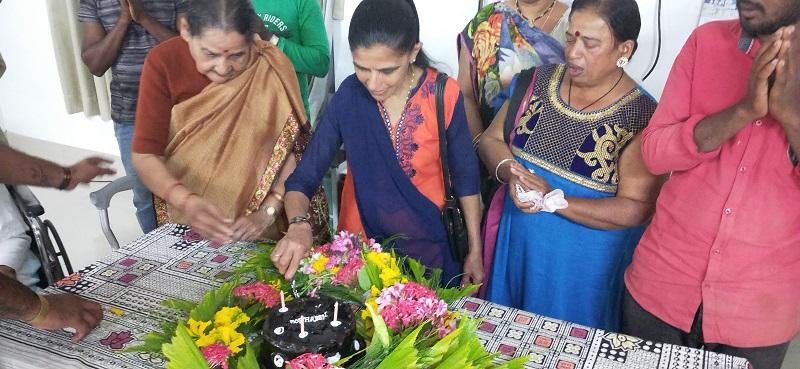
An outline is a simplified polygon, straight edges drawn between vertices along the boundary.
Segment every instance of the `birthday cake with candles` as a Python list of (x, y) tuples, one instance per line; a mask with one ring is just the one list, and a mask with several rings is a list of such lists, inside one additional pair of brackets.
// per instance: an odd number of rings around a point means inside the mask
[(305, 353), (322, 354), (330, 364), (351, 355), (362, 348), (363, 344), (355, 336), (356, 325), (353, 312), (349, 305), (325, 296), (318, 296), (291, 300), (273, 307), (269, 310), (263, 326), (263, 333), (265, 340), (265, 349), (262, 353), (261, 364), (266, 368), (286, 368), (286, 364), (291, 360)]

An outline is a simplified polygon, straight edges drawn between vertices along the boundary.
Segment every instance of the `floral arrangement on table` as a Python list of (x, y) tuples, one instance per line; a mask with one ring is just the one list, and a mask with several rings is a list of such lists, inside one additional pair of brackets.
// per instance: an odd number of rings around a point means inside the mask
[[(492, 362), (496, 354), (487, 354), (475, 333), (479, 321), (449, 310), (447, 305), (479, 288), (472, 284), (464, 288), (439, 288), (441, 271), (427, 269), (414, 259), (399, 256), (372, 240), (366, 240), (347, 232), (342, 232), (330, 243), (314, 248), (310, 256), (301, 261), (299, 271), (291, 281), (284, 282), (270, 258), (274, 245), (260, 244), (258, 250), (237, 271), (234, 279), (207, 293), (200, 303), (169, 299), (161, 304), (185, 312), (177, 321), (161, 323), (162, 331), (146, 334), (143, 345), (125, 350), (161, 353), (168, 359), (167, 369), (197, 368), (258, 369), (258, 356), (263, 339), (258, 333), (265, 319), (267, 309), (295, 296), (327, 295), (349, 302), (353, 309), (361, 309), (356, 332), (370, 344), (359, 353), (360, 358), (348, 357), (330, 365), (322, 355), (306, 353), (288, 362), (291, 369), (382, 368), (521, 368), (528, 358), (523, 357), (495, 366)], [(246, 273), (255, 273), (257, 283), (243, 285), (239, 282)]]

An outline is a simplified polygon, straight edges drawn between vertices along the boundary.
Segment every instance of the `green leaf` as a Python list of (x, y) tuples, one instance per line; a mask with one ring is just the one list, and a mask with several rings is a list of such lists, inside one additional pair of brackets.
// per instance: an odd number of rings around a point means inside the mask
[(475, 285), (473, 284), (469, 284), (462, 289), (460, 288), (438, 288), (436, 291), (437, 296), (441, 299), (445, 301), (446, 303), (451, 304), (457, 300), (468, 295), (479, 288), (480, 284)]
[(207, 362), (186, 329), (182, 321), (178, 325), (175, 336), (170, 343), (163, 345), (163, 352), (169, 361), (166, 366), (167, 369), (210, 369)]
[(404, 338), (395, 348), (375, 369), (411, 369), (420, 368), (417, 364), (418, 350), (414, 347), (417, 338), (423, 326), (419, 326)]
[(324, 295), (340, 299), (345, 301), (354, 303), (360, 306), (364, 306), (364, 300), (359, 290), (342, 285), (338, 285), (324, 284), (317, 289), (317, 294)]
[(361, 291), (370, 291), (371, 285), (370, 277), (367, 266), (364, 266), (358, 271), (357, 276), (359, 287)]
[(139, 346), (135, 346), (120, 350), (117, 352), (140, 352), (161, 353), (163, 344), (170, 342), (172, 335), (167, 335), (163, 333), (159, 332), (149, 332), (143, 336), (144, 343)]
[(190, 317), (199, 321), (211, 321), (216, 313), (221, 307), (228, 306), (235, 306), (234, 302), (233, 290), (235, 286), (238, 286), (239, 282), (236, 278), (232, 281), (221, 284), (217, 290), (212, 290), (207, 293), (206, 294), (203, 299), (190, 313)]
[(530, 357), (531, 356), (527, 355), (522, 357), (516, 358), (503, 363), (495, 367), (495, 369), (522, 369), (525, 363), (527, 363)]
[(188, 312), (195, 308), (198, 303), (179, 299), (169, 299), (159, 303), (163, 306), (169, 307), (183, 311)]
[(460, 328), (451, 332), (443, 338), (437, 342), (431, 347), (425, 351), (425, 361), (426, 367), (430, 367), (434, 366), (442, 361), (446, 353), (450, 350), (451, 346), (462, 330)]
[(258, 361), (255, 354), (255, 350), (251, 346), (249, 343), (245, 345), (245, 355), (239, 358), (237, 362), (237, 369), (260, 369)]
[(463, 369), (472, 368), (471, 362), (468, 364), (467, 360), (467, 356), (471, 348), (467, 346), (464, 346), (459, 348), (454, 352), (446, 357), (444, 361), (437, 366), (437, 369)]
[(372, 319), (375, 330), (372, 341), (372, 344), (382, 348), (388, 348), (391, 341), (391, 335), (388, 328), (385, 323), (381, 316), (375, 312), (373, 308), (369, 305), (366, 305), (367, 308)]

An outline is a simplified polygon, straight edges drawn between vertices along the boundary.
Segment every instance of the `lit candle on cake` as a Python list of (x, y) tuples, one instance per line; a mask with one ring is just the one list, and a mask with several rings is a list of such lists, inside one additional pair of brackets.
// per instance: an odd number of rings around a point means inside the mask
[(338, 308), (339, 304), (337, 300), (334, 305), (333, 321), (330, 322), (331, 326), (336, 327), (338, 327), (341, 323), (342, 322), (338, 321)]
[(284, 313), (288, 311), (288, 310), (285, 305), (285, 302), (284, 291), (281, 291), (281, 307), (278, 311), (282, 313)]
[(304, 320), (305, 320), (303, 315), (301, 315), (299, 319), (300, 327), (300, 331), (299, 336), (300, 338), (304, 338), (308, 336), (308, 332), (305, 331), (304, 326)]

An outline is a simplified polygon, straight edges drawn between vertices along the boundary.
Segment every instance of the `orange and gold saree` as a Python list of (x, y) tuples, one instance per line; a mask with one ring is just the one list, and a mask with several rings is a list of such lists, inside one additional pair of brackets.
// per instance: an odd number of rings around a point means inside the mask
[[(272, 187), (282, 167), (293, 152), (297, 161), (311, 135), (293, 66), (285, 55), (270, 43), (256, 40), (253, 50), (256, 54), (253, 62), (241, 75), (224, 83), (212, 83), (199, 94), (173, 107), (171, 116), (169, 142), (165, 151), (166, 164), (172, 174), (193, 192), (212, 202), (228, 217), (236, 218), (258, 210)], [(170, 222), (187, 223), (179, 210), (156, 200), (158, 223)], [(276, 241), (285, 232), (287, 225), (285, 215), (281, 214), (267, 237)], [(317, 225), (327, 225), (324, 197), (314, 215)]]

